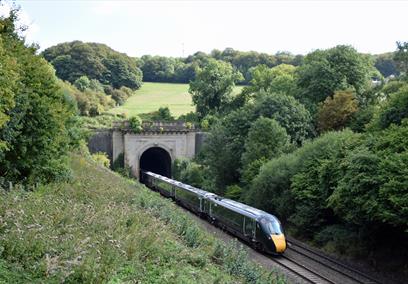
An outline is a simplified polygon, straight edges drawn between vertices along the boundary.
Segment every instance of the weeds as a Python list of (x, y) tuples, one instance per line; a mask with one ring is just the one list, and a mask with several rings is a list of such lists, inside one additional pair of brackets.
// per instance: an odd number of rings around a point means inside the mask
[[(71, 182), (41, 186), (33, 192), (18, 190), (0, 193), (0, 283), (30, 283), (34, 282), (49, 283), (119, 283), (128, 282), (151, 283), (240, 283), (244, 282), (259, 283), (279, 282), (262, 274), (260, 268), (254, 265), (254, 274), (247, 258), (234, 250), (217, 243), (214, 238), (202, 230), (185, 214), (176, 205), (134, 182), (125, 179), (88, 161), (88, 157), (75, 155), (72, 159), (73, 178)], [(213, 253), (219, 245), (219, 253)]]

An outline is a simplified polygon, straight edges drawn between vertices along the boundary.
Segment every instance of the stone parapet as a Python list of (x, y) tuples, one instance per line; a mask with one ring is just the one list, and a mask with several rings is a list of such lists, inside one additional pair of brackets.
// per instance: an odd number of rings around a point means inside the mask
[[(194, 132), (198, 131), (194, 124), (183, 122), (185, 121), (165, 122), (155, 121), (157, 122), (142, 122), (142, 129), (143, 127), (142, 133), (164, 133), (162, 134), (171, 133), (181, 133)], [(119, 130), (127, 132), (133, 132), (129, 125), (129, 121), (118, 121), (113, 123), (113, 127), (115, 130)]]

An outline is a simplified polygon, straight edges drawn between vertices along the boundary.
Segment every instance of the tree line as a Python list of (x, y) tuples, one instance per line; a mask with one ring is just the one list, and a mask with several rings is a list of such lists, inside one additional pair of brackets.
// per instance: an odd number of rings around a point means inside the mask
[(271, 68), (262, 64), (251, 70), (251, 81), (239, 95), (231, 95), (231, 88), (240, 79), (232, 65), (214, 60), (199, 71), (195, 79), (190, 84), (190, 91), (197, 110), (196, 119), (209, 133), (204, 149), (194, 161), (177, 161), (174, 166), (174, 176), (186, 182), (234, 199), (242, 201), (277, 215), (294, 234), (333, 251), (381, 260), (384, 254), (392, 253), (398, 263), (406, 262), (406, 249), (401, 249), (403, 243), (407, 243), (408, 213), (407, 145), (406, 140), (408, 121), (408, 43), (398, 43), (393, 58), (400, 75), (379, 84), (373, 83), (372, 77), (382, 78), (372, 57), (358, 52), (353, 47), (341, 45), (325, 50), (317, 50), (305, 56), (301, 66), (283, 64)]

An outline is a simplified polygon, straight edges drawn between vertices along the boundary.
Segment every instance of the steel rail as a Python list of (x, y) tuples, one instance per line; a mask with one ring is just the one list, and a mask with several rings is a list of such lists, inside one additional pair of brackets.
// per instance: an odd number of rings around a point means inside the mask
[[(305, 265), (298, 262), (283, 255), (279, 256), (285, 259), (296, 266), (300, 268), (300, 270), (304, 270), (304, 271), (300, 271), (287, 263), (284, 262), (277, 258), (270, 257), (270, 259), (287, 269), (293, 273), (297, 276), (299, 276), (303, 279), (311, 283), (318, 284), (323, 283), (320, 281), (315, 280), (317, 279), (310, 279), (313, 278), (317, 278), (324, 281), (325, 282), (329, 283), (334, 284), (336, 283), (324, 276), (323, 276), (316, 271), (305, 266)], [(305, 271), (312, 275), (308, 277), (304, 272)]]
[[(290, 237), (288, 242), (290, 250), (295, 251), (295, 252), (304, 256), (316, 262), (337, 272), (350, 278), (359, 283), (381, 283), (376, 280), (370, 276), (363, 273), (337, 260), (331, 258), (321, 253), (307, 247), (298, 241), (296, 241), (291, 238)], [(333, 267), (322, 261), (312, 257), (309, 255), (294, 248), (293, 245), (299, 247), (304, 250), (319, 257), (336, 265), (342, 268), (358, 275), (362, 278), (369, 280), (370, 281), (364, 281), (357, 278), (349, 273), (347, 273), (343, 270)]]

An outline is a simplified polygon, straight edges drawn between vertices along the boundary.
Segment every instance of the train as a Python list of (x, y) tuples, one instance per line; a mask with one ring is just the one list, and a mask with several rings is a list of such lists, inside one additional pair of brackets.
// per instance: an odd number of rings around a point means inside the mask
[(182, 206), (196, 214), (206, 219), (215, 225), (227, 231), (246, 242), (259, 251), (269, 254), (278, 255), (283, 254), (287, 247), (287, 243), (283, 229), (279, 220), (273, 215), (258, 209), (236, 201), (222, 197), (217, 195), (152, 172), (141, 170), (140, 181), (150, 188), (159, 192), (164, 196), (172, 199)]

